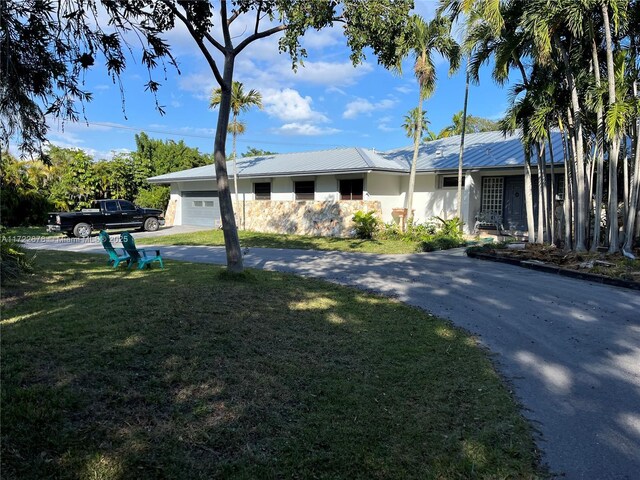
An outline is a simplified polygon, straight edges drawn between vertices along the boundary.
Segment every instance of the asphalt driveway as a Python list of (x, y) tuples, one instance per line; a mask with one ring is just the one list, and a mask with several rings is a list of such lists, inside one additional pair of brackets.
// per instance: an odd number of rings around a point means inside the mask
[[(567, 479), (634, 479), (640, 476), (640, 293), (634, 291), (468, 258), (459, 251), (404, 255), (381, 255), (254, 248), (247, 252), (244, 263), (250, 267), (291, 272), (378, 292), (425, 309), (473, 332), (494, 355), (496, 363), (522, 403), (526, 415), (540, 432), (538, 444), (552, 473)], [(162, 246), (164, 258), (197, 262), (224, 264), (225, 256), (223, 247)], [(32, 248), (85, 252), (102, 252), (100, 244), (47, 242), (27, 245)]]

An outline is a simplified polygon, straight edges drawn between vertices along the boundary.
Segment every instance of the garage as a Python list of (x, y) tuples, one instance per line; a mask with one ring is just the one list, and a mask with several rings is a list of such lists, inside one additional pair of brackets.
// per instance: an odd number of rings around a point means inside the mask
[(191, 225), (217, 227), (221, 224), (221, 218), (218, 194), (218, 191), (182, 191), (182, 224), (187, 225)]

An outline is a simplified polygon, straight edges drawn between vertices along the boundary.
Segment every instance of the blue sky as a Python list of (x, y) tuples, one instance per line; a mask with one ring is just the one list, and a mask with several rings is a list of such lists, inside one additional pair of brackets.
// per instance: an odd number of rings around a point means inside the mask
[[(347, 146), (358, 146), (383, 150), (410, 144), (401, 127), (404, 115), (417, 104), (418, 93), (410, 59), (405, 62), (401, 76), (379, 67), (373, 55), (367, 55), (366, 61), (355, 69), (351, 64), (340, 28), (336, 27), (308, 33), (303, 42), (309, 54), (304, 67), (293, 73), (288, 55), (278, 53), (277, 37), (262, 39), (243, 51), (237, 59), (234, 78), (244, 83), (246, 89), (254, 88), (261, 92), (264, 106), (262, 110), (255, 109), (241, 116), (247, 127), (245, 135), (238, 137), (238, 154), (251, 147), (280, 152), (317, 150)], [(193, 41), (184, 28), (177, 28), (166, 36), (180, 65), (181, 75), (168, 66), (165, 80), (162, 70), (153, 75), (162, 85), (158, 94), (158, 102), (166, 108), (163, 117), (154, 109), (154, 98), (143, 87), (149, 74), (131, 57), (122, 79), (125, 92), (124, 115), (118, 84), (113, 84), (100, 67), (88, 72), (84, 79), (86, 88), (94, 93), (94, 100), (86, 105), (85, 114), (89, 123), (66, 123), (63, 128), (52, 120), (49, 141), (57, 146), (82, 148), (96, 158), (108, 158), (117, 153), (135, 149), (134, 135), (143, 129), (153, 138), (180, 140), (207, 153), (213, 151), (213, 134), (218, 111), (208, 109), (208, 94), (217, 84)], [(448, 65), (440, 59), (438, 63), (438, 82), (436, 91), (426, 104), (430, 128), (437, 132), (451, 122), (451, 116), (463, 108), (464, 74), (462, 69), (452, 77), (448, 77)], [(494, 85), (487, 68), (479, 85), (470, 89), (469, 114), (498, 119), (506, 107), (508, 89)], [(432, 18), (437, 2), (429, 0), (416, 0), (416, 11), (427, 19)], [(236, 35), (242, 35), (245, 27), (237, 20), (234, 24)], [(230, 138), (227, 151), (231, 151)]]

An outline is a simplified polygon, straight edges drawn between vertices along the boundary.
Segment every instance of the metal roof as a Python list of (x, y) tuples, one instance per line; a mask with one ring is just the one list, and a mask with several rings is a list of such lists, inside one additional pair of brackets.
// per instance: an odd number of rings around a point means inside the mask
[[(518, 131), (512, 135), (505, 136), (501, 131), (466, 134), (463, 162), (463, 169), (476, 168), (491, 168), (524, 166), (524, 152)], [(459, 159), (460, 135), (431, 141), (420, 145), (417, 166), (417, 172), (428, 172), (457, 169)], [(409, 167), (413, 156), (413, 147), (409, 146), (385, 152), (386, 157)], [(553, 131), (551, 135), (554, 154), (557, 163), (562, 157), (562, 137), (559, 131)], [(532, 162), (536, 162), (536, 156), (532, 155)], [(547, 154), (547, 163), (550, 158)]]
[[(408, 173), (413, 155), (413, 146), (409, 146), (384, 152), (355, 147), (316, 151), (279, 154), (240, 158), (237, 162), (239, 178), (253, 178), (279, 176), (296, 176), (374, 171)], [(489, 168), (522, 166), (524, 162), (524, 155), (519, 133), (505, 137), (501, 132), (487, 132), (465, 135), (465, 147), (463, 168)], [(457, 169), (460, 137), (454, 136), (421, 144), (419, 151), (417, 172), (427, 172)], [(167, 183), (181, 181), (216, 179), (214, 164), (201, 167), (170, 173), (149, 178), (150, 183)], [(556, 158), (562, 158), (562, 138), (559, 132), (552, 132), (553, 146)]]

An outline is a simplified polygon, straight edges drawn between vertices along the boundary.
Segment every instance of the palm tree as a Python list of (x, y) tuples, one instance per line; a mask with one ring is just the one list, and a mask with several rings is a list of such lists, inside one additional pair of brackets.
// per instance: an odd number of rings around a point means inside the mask
[[(408, 195), (412, 196), (414, 188), (417, 162), (416, 159), (422, 134), (423, 130), (428, 130), (427, 127), (429, 122), (426, 117), (426, 112), (419, 106), (410, 110), (404, 117), (404, 122), (402, 126), (405, 130), (407, 137), (413, 139), (414, 143), (414, 158), (411, 165), (409, 187)], [(407, 200), (408, 209), (407, 214), (407, 222), (412, 220), (413, 216), (411, 212), (412, 206), (412, 200)]]
[[(231, 108), (232, 118), (228, 126), (227, 131), (232, 134), (233, 143), (232, 148), (232, 157), (234, 172), (234, 177), (235, 199), (237, 204), (239, 202), (238, 193), (238, 185), (236, 155), (236, 141), (237, 135), (243, 134), (246, 129), (246, 125), (238, 120), (239, 113), (248, 111), (252, 106), (256, 106), (262, 110), (262, 98), (259, 91), (252, 89), (245, 93), (243, 87), (243, 83), (233, 80), (231, 96)], [(222, 92), (221, 88), (217, 88), (212, 91), (210, 102), (210, 107), (215, 108), (219, 106), (222, 100)]]
[(451, 22), (448, 18), (437, 16), (427, 23), (421, 16), (412, 16), (411, 21), (411, 33), (407, 43), (403, 46), (407, 55), (412, 54), (415, 58), (414, 71), (419, 87), (419, 103), (413, 116), (416, 121), (414, 135), (414, 149), (411, 167), (406, 205), (408, 222), (412, 220), (413, 214), (413, 197), (415, 186), (415, 180), (417, 160), (421, 135), (425, 125), (421, 122), (424, 117), (422, 112), (423, 102), (434, 93), (437, 78), (435, 66), (432, 56), (433, 51), (437, 52), (449, 61), (451, 73), (458, 68), (460, 59), (460, 47), (450, 35)]

